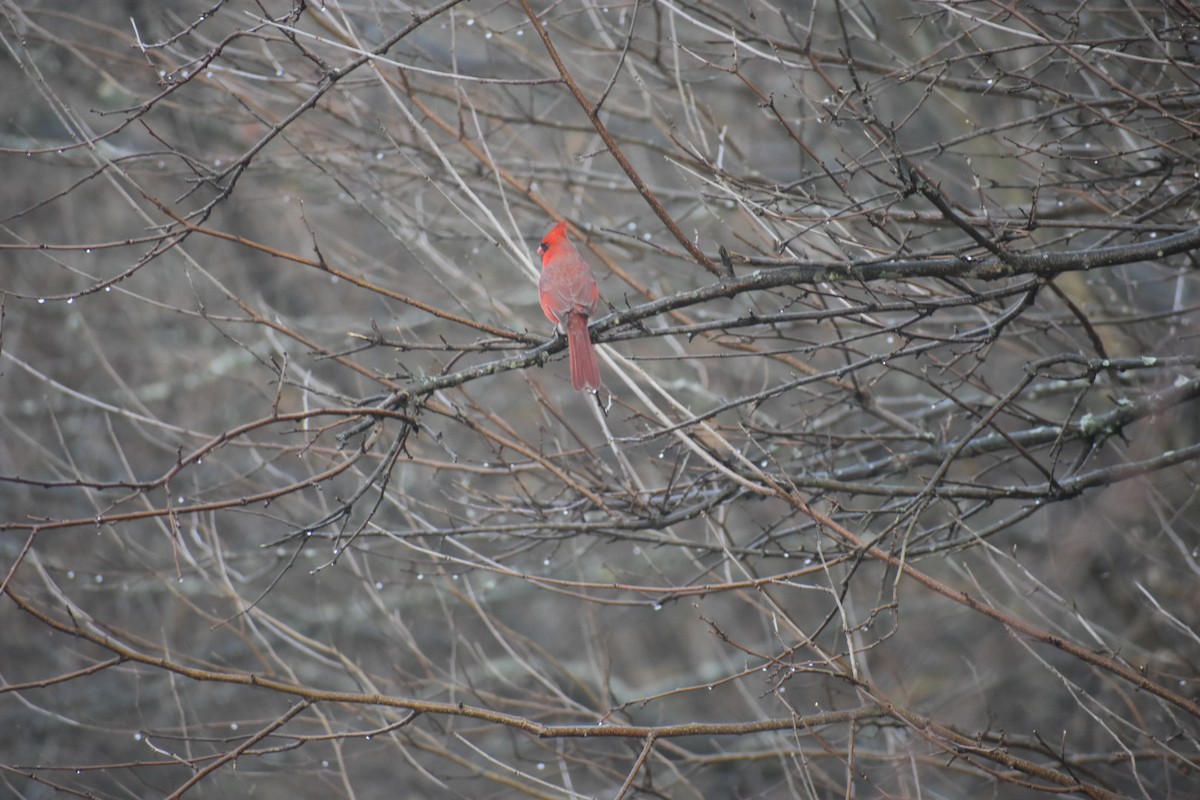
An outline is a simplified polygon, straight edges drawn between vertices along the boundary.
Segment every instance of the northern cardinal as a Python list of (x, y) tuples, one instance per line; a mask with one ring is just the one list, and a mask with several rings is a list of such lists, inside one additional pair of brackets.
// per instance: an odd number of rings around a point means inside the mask
[(598, 288), (589, 267), (567, 235), (565, 225), (560, 222), (547, 233), (536, 250), (542, 256), (542, 269), (538, 291), (540, 304), (547, 317), (557, 325), (565, 323), (567, 337), (572, 384), (575, 390), (597, 390), (601, 385), (599, 369), (588, 328), (588, 321), (595, 308), (599, 295)]

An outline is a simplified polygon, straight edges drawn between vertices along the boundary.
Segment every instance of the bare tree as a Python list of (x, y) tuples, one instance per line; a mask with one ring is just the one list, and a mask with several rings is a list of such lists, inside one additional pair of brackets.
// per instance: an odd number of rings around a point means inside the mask
[[(1200, 479), (1200, 276), (1200, 11), (1192, 4), (697, 0), (291, 3), (280, 0), (81, 4), (0, 0), (3, 77), (0, 379), (0, 793), (17, 797), (1029, 797), (1194, 797), (1200, 790)], [(601, 283), (593, 324), (605, 389), (571, 391), (562, 336), (540, 315), (535, 247), (554, 221), (565, 221)]]

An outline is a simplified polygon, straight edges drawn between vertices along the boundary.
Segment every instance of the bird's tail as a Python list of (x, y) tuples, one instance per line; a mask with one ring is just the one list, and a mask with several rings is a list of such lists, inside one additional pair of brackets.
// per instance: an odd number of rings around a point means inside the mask
[(598, 390), (601, 386), (600, 373), (588, 327), (588, 316), (574, 311), (568, 315), (567, 328), (570, 369), (573, 388), (577, 390)]

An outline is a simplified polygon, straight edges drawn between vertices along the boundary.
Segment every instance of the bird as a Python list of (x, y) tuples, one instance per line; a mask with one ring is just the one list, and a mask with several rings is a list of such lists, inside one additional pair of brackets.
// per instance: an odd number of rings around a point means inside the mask
[(566, 329), (572, 386), (576, 391), (597, 390), (602, 386), (599, 369), (587, 322), (598, 302), (599, 290), (590, 268), (568, 237), (565, 224), (560, 221), (544, 236), (537, 249), (542, 259), (542, 268), (538, 289), (540, 305), (548, 319)]

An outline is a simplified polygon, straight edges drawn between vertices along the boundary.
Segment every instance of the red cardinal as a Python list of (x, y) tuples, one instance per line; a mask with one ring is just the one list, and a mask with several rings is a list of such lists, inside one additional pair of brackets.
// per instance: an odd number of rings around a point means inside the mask
[(599, 295), (598, 288), (589, 267), (567, 235), (565, 225), (560, 222), (547, 233), (536, 250), (542, 257), (542, 271), (538, 290), (541, 307), (548, 318), (557, 325), (565, 322), (567, 335), (572, 386), (577, 390), (598, 390), (601, 385), (599, 369), (588, 328), (588, 321), (596, 305)]

